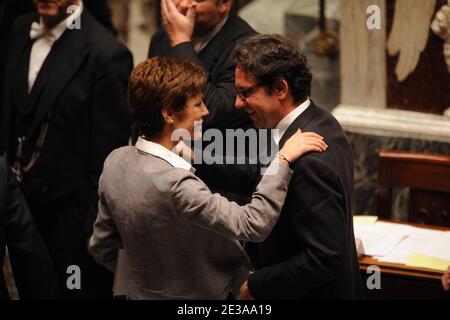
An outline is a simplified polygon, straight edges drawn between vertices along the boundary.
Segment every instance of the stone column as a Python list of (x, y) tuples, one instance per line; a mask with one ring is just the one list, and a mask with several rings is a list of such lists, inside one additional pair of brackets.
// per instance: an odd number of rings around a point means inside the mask
[[(326, 22), (326, 27), (323, 35), (318, 24), (320, 20), (319, 15), (320, 8), (318, 0), (305, 0), (301, 1), (295, 1), (286, 9), (285, 16), (285, 34), (298, 45), (299, 49), (306, 55), (313, 75), (311, 97), (314, 102), (324, 108), (330, 110), (335, 108), (340, 103), (340, 87), (339, 50), (333, 50), (337, 47), (328, 45), (327, 46), (330, 50), (318, 50), (318, 48), (323, 48), (325, 44), (331, 43), (339, 43), (340, 5), (339, 0), (326, 0), (326, 10), (325, 14)], [(323, 42), (322, 40), (326, 33), (329, 41)]]
[[(386, 38), (385, 18), (384, 14), (386, 5), (385, 0), (341, 0), (341, 27), (340, 31), (341, 47), (341, 104), (351, 106), (362, 106), (371, 108), (382, 109), (386, 108), (386, 52), (385, 48)], [(367, 18), (367, 8), (371, 5), (376, 5), (381, 8), (382, 16), (382, 30), (369, 30), (366, 24)]]
[(135, 65), (143, 61), (147, 58), (148, 51), (151, 37), (157, 29), (158, 22), (157, 18), (159, 14), (158, 9), (159, 0), (131, 0), (127, 1), (117, 0), (108, 0), (113, 14), (113, 22), (119, 33), (119, 39), (125, 43), (133, 54)]
[(159, 15), (157, 1), (151, 0), (131, 0), (129, 3), (129, 13), (128, 28), (129, 32), (128, 43), (128, 47), (133, 53), (135, 65), (147, 59), (150, 41), (152, 36), (157, 29), (157, 16)]

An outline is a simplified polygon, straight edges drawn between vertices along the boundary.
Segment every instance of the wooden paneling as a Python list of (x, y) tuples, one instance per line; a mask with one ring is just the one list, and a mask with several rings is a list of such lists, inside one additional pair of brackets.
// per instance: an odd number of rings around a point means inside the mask
[(381, 151), (379, 155), (378, 200), (378, 211), (381, 217), (386, 218), (391, 218), (392, 187), (410, 187), (410, 192), (409, 212), (408, 219), (409, 222), (421, 223), (431, 225), (450, 226), (450, 156), (398, 151)]

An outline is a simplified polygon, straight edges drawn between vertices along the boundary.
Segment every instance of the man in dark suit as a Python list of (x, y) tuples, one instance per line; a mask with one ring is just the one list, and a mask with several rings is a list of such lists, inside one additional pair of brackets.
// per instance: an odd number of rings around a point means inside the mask
[(312, 76), (304, 56), (300, 54), (294, 44), (283, 36), (269, 35), (261, 35), (252, 38), (238, 46), (235, 53), (236, 61), (236, 85), (238, 92), (236, 107), (246, 111), (257, 128), (276, 128), (273, 139), (281, 148), (287, 139), (298, 130), (315, 132), (323, 136), (329, 148), (324, 153), (312, 153), (291, 164), (294, 174), (280, 218), (268, 238), (262, 244), (248, 244), (248, 251), (256, 270), (243, 285), (241, 289), (241, 298), (270, 299), (357, 299), (362, 297), (362, 289), (354, 238), (352, 220), (353, 170), (352, 151), (341, 127), (332, 115), (309, 100), (311, 80)]
[[(113, 149), (127, 144), (129, 136), (129, 116), (126, 105), (127, 80), (132, 69), (132, 58), (130, 52), (93, 18), (80, 0), (64, 0), (56, 2), (34, 0), (38, 13), (23, 16), (16, 21), (12, 31), (15, 36), (11, 42), (7, 67), (4, 106), (4, 130), (7, 156), (26, 196), (38, 227), (55, 264), (63, 293), (65, 298), (96, 298), (111, 297), (112, 275), (102, 267), (96, 264), (87, 252), (87, 244), (97, 212), (97, 187), (104, 160)], [(68, 9), (72, 5), (79, 5), (75, 11)], [(77, 266), (81, 277), (76, 272), (72, 266)], [(81, 286), (77, 286), (77, 279), (81, 280)], [(66, 285), (71, 281), (74, 285)]]
[[(203, 121), (203, 131), (213, 128), (225, 133), (226, 129), (244, 129), (252, 128), (251, 122), (245, 112), (234, 108), (236, 93), (234, 82), (234, 63), (232, 57), (232, 51), (237, 43), (255, 34), (254, 30), (232, 10), (233, 0), (207, 0), (199, 2), (192, 0), (162, 0), (161, 7), (163, 24), (164, 28), (156, 32), (151, 41), (149, 52), (149, 57), (160, 56), (168, 56), (188, 59), (201, 66), (208, 76), (208, 82), (204, 97), (204, 101), (210, 113)], [(250, 181), (237, 177), (231, 181), (218, 178), (213, 169), (204, 165), (198, 165), (196, 174), (214, 191), (218, 192), (242, 204), (247, 202), (255, 186), (254, 179)]]
[[(3, 95), (4, 67), (5, 69), (8, 51), (12, 25), (16, 18), (22, 15), (36, 10), (32, 0), (23, 0), (19, 1), (15, 0), (0, 0), (0, 42), (2, 46), (0, 50), (0, 106), (3, 100)], [(112, 15), (111, 10), (108, 5), (107, 0), (84, 0), (83, 2), (95, 18), (103, 25), (115, 35), (117, 35), (117, 31), (113, 25), (111, 17)], [(2, 147), (0, 142), (0, 152)]]
[(0, 157), (0, 301), (10, 299), (6, 285), (2, 267), (4, 262), (6, 247), (7, 246), (13, 272), (20, 299), (57, 299), (60, 297), (55, 269), (44, 244), (35, 226), (27, 204), (23, 195), (17, 184), (15, 177), (12, 173), (4, 157)]

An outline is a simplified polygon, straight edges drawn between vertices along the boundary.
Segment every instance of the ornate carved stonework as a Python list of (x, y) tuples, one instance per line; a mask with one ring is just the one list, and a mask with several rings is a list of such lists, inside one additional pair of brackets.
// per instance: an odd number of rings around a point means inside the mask
[[(450, 109), (446, 110), (449, 106), (450, 98), (450, 77), (443, 54), (443, 40), (430, 29), (431, 22), (436, 13), (448, 4), (447, 0), (341, 0), (342, 17), (341, 22), (341, 74), (342, 94), (341, 105), (332, 111), (345, 130), (354, 151), (355, 169), (355, 212), (377, 214), (375, 192), (377, 184), (378, 154), (379, 150), (405, 150), (450, 155)], [(381, 8), (383, 25), (381, 30), (368, 30), (365, 26), (367, 5), (376, 4)], [(408, 192), (402, 189), (395, 192), (393, 210), (398, 218), (405, 217)], [(399, 54), (391, 56), (386, 48), (387, 38), (393, 29), (397, 29), (390, 38), (390, 54), (398, 50)], [(415, 25), (419, 16), (425, 16), (426, 23)], [(423, 5), (428, 8), (426, 12), (417, 12)], [(432, 3), (436, 3), (431, 13), (430, 8)], [(403, 38), (395, 34), (401, 31)], [(395, 19), (407, 19), (402, 22)], [(400, 8), (396, 14), (396, 7)]]
[[(393, 34), (399, 15), (412, 21), (401, 23), (404, 29), (403, 38), (399, 39), (401, 50), (400, 55), (396, 56), (387, 55), (387, 102), (388, 108), (422, 112), (443, 115), (450, 104), (450, 77), (447, 64), (442, 53), (444, 44), (443, 40), (431, 30), (430, 25), (435, 15), (443, 6), (448, 4), (448, 0), (422, 0), (423, 4), (419, 4), (414, 0), (387, 0), (387, 35)], [(430, 15), (424, 13), (426, 23), (420, 23), (420, 28), (413, 25), (417, 22), (411, 18), (416, 15), (415, 11), (426, 11), (426, 6), (436, 3)], [(406, 1), (411, 4), (408, 14), (401, 14), (395, 11), (399, 8), (398, 2)], [(412, 71), (403, 79), (398, 71), (404, 68), (398, 66), (404, 64), (402, 54), (406, 55), (405, 61), (407, 66), (404, 70)], [(420, 54), (417, 50), (421, 47), (417, 45), (424, 40), (426, 41), (425, 48)], [(416, 61), (414, 57), (418, 58), (416, 67), (408, 64)], [(406, 42), (411, 42), (410, 49)], [(405, 52), (403, 48), (408, 48)], [(416, 48), (412, 52), (411, 48)]]
[(437, 13), (432, 23), (431, 28), (435, 34), (441, 38), (445, 41), (444, 46), (444, 55), (448, 68), (450, 74), (450, 0), (448, 0), (448, 4), (443, 6)]

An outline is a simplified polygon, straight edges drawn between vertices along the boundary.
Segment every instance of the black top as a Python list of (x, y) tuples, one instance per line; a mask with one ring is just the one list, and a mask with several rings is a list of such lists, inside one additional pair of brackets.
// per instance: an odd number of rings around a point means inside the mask
[[(4, 157), (0, 157), (0, 266), (3, 266), (5, 254), (5, 246), (8, 246), (8, 250), (14, 276), (19, 295), (21, 299), (56, 299), (60, 297), (57, 283), (56, 272), (41, 238), (35, 226), (27, 204)], [(0, 268), (0, 300), (9, 299), (2, 268)]]

